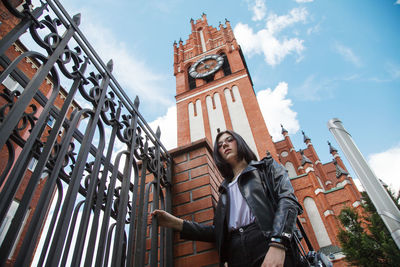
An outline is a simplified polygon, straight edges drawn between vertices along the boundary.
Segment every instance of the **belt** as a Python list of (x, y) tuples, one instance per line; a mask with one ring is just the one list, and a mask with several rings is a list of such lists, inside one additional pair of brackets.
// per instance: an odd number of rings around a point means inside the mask
[(231, 235), (234, 235), (245, 232), (245, 231), (253, 226), (257, 226), (256, 222), (254, 222), (245, 226), (240, 227), (232, 230), (229, 232)]

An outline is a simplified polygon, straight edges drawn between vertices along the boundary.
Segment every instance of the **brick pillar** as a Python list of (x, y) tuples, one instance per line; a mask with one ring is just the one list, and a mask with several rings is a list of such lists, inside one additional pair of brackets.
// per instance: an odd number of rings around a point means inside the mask
[[(212, 151), (211, 146), (206, 139), (202, 139), (186, 146), (180, 147), (170, 152), (174, 160), (173, 183), (172, 194), (172, 211), (174, 215), (186, 220), (192, 220), (201, 223), (208, 224), (212, 224), (214, 215), (214, 209), (218, 200), (218, 188), (222, 179), (212, 159)], [(174, 240), (174, 262), (175, 266), (218, 266), (219, 258), (214, 243), (210, 243), (197, 241), (192, 241), (180, 239), (179, 233), (175, 233)]]

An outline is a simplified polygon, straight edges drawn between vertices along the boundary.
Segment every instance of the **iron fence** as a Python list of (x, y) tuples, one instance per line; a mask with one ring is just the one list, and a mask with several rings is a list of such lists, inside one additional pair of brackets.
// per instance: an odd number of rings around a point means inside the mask
[[(0, 103), (0, 227), (0, 266), (144, 266), (146, 261), (151, 266), (172, 266), (172, 232), (161, 229), (159, 233), (155, 220), (149, 227), (147, 215), (150, 209), (162, 208), (171, 211), (171, 175), (172, 159), (160, 141), (160, 131), (153, 132), (138, 110), (140, 100), (131, 101), (112, 74), (112, 60), (105, 65), (79, 28), (80, 15), (70, 16), (57, 0), (48, 0), (39, 7), (32, 8), (29, 1), (17, 9), (8, 0), (1, 0), (10, 13), (20, 20), (0, 41), (1, 88)], [(22, 39), (29, 43), (33, 48), (26, 48)]]

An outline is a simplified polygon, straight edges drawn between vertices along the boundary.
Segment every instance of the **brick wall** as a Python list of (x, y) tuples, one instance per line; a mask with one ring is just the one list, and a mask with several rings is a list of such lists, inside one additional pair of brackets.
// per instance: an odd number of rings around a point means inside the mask
[[(172, 201), (173, 214), (185, 220), (193, 220), (200, 223), (212, 224), (214, 213), (214, 208), (218, 199), (218, 187), (222, 180), (212, 159), (212, 151), (211, 146), (205, 138), (185, 146), (172, 150), (171, 154), (174, 159), (173, 188), (172, 191), (173, 194)], [(174, 238), (174, 262), (175, 266), (218, 266), (218, 254), (214, 244), (205, 242), (184, 240), (179, 238), (179, 233), (175, 233)]]

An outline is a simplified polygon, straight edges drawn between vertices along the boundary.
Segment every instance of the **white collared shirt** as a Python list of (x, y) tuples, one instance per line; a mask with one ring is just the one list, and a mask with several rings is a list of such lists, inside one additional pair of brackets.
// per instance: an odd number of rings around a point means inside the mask
[(236, 229), (249, 224), (255, 221), (255, 218), (250, 209), (246, 201), (243, 197), (239, 189), (238, 184), (238, 178), (241, 173), (240, 173), (229, 183), (228, 188), (230, 200), (230, 215), (228, 227), (230, 231), (231, 230)]

